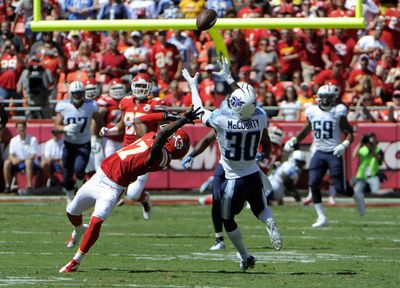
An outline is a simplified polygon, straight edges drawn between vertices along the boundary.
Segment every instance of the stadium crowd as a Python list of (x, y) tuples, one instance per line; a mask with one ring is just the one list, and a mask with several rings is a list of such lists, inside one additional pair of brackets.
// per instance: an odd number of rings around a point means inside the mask
[[(6, 102), (11, 106), (46, 107), (42, 110), (26, 109), (27, 118), (49, 118), (54, 115), (48, 100), (66, 99), (68, 84), (75, 80), (86, 82), (89, 78), (94, 80), (103, 93), (108, 93), (110, 79), (120, 78), (128, 85), (135, 74), (142, 71), (150, 73), (155, 84), (153, 94), (162, 98), (171, 106), (191, 106), (188, 88), (181, 75), (181, 67), (191, 71), (203, 70), (200, 91), (203, 101), (209, 106), (218, 107), (227, 91), (223, 82), (212, 74), (217, 53), (208, 33), (197, 31), (126, 31), (98, 32), (76, 31), (33, 33), (28, 26), (32, 18), (32, 0), (11, 1), (3, 0), (0, 4), (1, 31), (0, 38), (0, 96), (5, 100), (25, 100)], [(257, 89), (258, 101), (262, 106), (279, 106), (280, 109), (268, 111), (269, 116), (281, 120), (304, 120), (300, 109), (313, 102), (316, 91), (322, 84), (330, 82), (339, 86), (341, 99), (347, 105), (360, 108), (349, 114), (349, 120), (364, 120), (373, 121), (386, 120), (397, 121), (399, 116), (397, 99), (400, 95), (400, 69), (399, 42), (395, 40), (400, 32), (398, 1), (381, 1), (365, 0), (363, 4), (363, 15), (366, 21), (365, 30), (322, 29), (316, 30), (278, 30), (256, 29), (223, 31), (223, 36), (229, 52), (234, 76), (240, 81), (250, 83)], [(252, 0), (232, 1), (175, 0), (79, 1), (50, 1), (42, 1), (42, 14), (45, 19), (94, 19), (195, 18), (204, 7), (215, 9), (220, 17), (354, 17), (355, 1), (346, 0), (318, 1), (301, 0), (263, 1)], [(362, 107), (375, 106), (390, 106), (387, 110), (369, 110)], [(11, 109), (10, 116), (23, 115), (23, 111)]]
[[(161, 98), (166, 106), (187, 107), (192, 106), (189, 88), (181, 74), (182, 68), (186, 68), (192, 74), (201, 70), (199, 93), (205, 106), (218, 107), (230, 89), (225, 82), (212, 72), (219, 69), (215, 65), (218, 54), (208, 32), (192, 31), (121, 31), (99, 32), (77, 31), (33, 33), (30, 28), (33, 13), (32, 0), (0, 0), (0, 18), (1, 22), (0, 41), (0, 95), (10, 117), (23, 116), (29, 119), (41, 118), (50, 119), (55, 115), (54, 106), (58, 100), (68, 99), (68, 85), (77, 79), (93, 90), (93, 99), (114, 89), (112, 79), (119, 78), (128, 90), (133, 77), (142, 71), (151, 74), (153, 85), (152, 96)], [(363, 16), (367, 22), (364, 30), (327, 29), (307, 30), (303, 29), (285, 30), (250, 29), (244, 30), (227, 30), (221, 31), (230, 56), (232, 74), (236, 81), (249, 83), (255, 88), (259, 105), (268, 106), (267, 113), (270, 118), (287, 121), (302, 121), (306, 118), (302, 110), (315, 102), (315, 95), (319, 87), (329, 82), (340, 87), (340, 101), (353, 108), (348, 115), (349, 121), (398, 121), (400, 117), (400, 42), (395, 40), (400, 34), (399, 9), (398, 1), (364, 0), (363, 5)], [(270, 1), (248, 0), (158, 0), (90, 0), (84, 1), (62, 0), (42, 0), (42, 17), (47, 20), (188, 18), (195, 18), (205, 7), (216, 10), (219, 17), (253, 18), (258, 17), (354, 17), (355, 1), (349, 0), (316, 1), (308, 0), (276, 0)]]

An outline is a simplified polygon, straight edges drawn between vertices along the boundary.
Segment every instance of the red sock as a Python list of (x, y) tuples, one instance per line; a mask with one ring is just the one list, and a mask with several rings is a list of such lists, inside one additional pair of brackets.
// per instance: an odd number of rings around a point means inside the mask
[(83, 215), (72, 215), (67, 212), (68, 213), (66, 213), (69, 220), (73, 226), (79, 226), (83, 223), (82, 216)]
[(95, 216), (92, 216), (90, 220), (89, 226), (83, 237), (79, 250), (86, 254), (89, 251), (90, 247), (94, 245), (94, 244), (97, 240), (99, 236), (101, 227), (103, 220)]
[(146, 191), (142, 191), (142, 192), (138, 200), (137, 201), (137, 202), (142, 203), (146, 201), (147, 199), (147, 193), (144, 192)]

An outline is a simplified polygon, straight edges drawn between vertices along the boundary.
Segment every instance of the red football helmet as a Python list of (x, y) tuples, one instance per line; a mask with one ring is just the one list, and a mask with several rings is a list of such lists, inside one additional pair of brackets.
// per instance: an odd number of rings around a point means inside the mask
[(93, 100), (99, 96), (100, 96), (100, 91), (99, 87), (97, 83), (94, 79), (89, 79), (84, 82), (85, 88), (85, 98), (89, 100)]
[(122, 98), (126, 95), (126, 87), (122, 80), (119, 78), (114, 78), (110, 81), (109, 85), (110, 85), (109, 91), (109, 95), (113, 98), (117, 100), (121, 99)]
[(181, 129), (179, 129), (170, 137), (165, 145), (165, 147), (171, 154), (172, 159), (180, 159), (185, 156), (188, 151), (190, 147), (190, 141), (189, 137), (186, 132), (185, 132)]
[(138, 73), (133, 79), (131, 83), (131, 87), (133, 96), (140, 100), (147, 98), (150, 94), (152, 89), (152, 81), (150, 76), (146, 73)]

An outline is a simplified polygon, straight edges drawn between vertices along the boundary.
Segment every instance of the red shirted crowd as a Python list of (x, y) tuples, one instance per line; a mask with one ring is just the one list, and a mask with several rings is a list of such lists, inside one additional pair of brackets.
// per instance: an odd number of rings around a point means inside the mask
[[(349, 120), (384, 121), (399, 121), (400, 85), (400, 41), (395, 41), (400, 37), (399, 1), (364, 0), (363, 5), (363, 15), (367, 26), (362, 30), (327, 29), (307, 30), (303, 29), (283, 30), (254, 29), (221, 31), (228, 49), (233, 75), (240, 81), (248, 82), (256, 88), (259, 104), (270, 107), (267, 112), (271, 118), (292, 121), (303, 120), (302, 109), (315, 102), (315, 94), (320, 86), (329, 82), (340, 86), (340, 100), (354, 109), (349, 114)], [(188, 88), (181, 74), (182, 68), (201, 72), (200, 95), (207, 106), (218, 106), (228, 91), (222, 80), (213, 75), (218, 54), (208, 33), (197, 31), (122, 31), (100, 32), (77, 31), (33, 33), (30, 28), (32, 0), (0, 0), (0, 18), (1, 22), (0, 41), (0, 97), (5, 100), (16, 99), (30, 99), (32, 95), (30, 72), (36, 66), (43, 67), (46, 72), (49, 100), (66, 99), (68, 83), (78, 80), (94, 79), (106, 94), (111, 79), (121, 78), (128, 87), (132, 77), (144, 70), (151, 75), (155, 84), (153, 94), (172, 106), (191, 106), (191, 100)], [(355, 0), (275, 0), (271, 1), (243, 0), (193, 0), (123, 1), (119, 0), (101, 1), (72, 1), (42, 0), (42, 14), (45, 19), (85, 19), (194, 18), (205, 8), (215, 9), (220, 17), (354, 17)], [(11, 106), (19, 106), (11, 101), (6, 101)], [(362, 109), (368, 106), (376, 108)], [(10, 111), (11, 116), (17, 112)]]

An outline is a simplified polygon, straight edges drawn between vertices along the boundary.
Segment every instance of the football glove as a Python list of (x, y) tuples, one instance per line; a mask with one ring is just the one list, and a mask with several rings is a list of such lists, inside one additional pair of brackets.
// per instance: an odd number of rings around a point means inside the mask
[(78, 130), (78, 125), (74, 123), (70, 123), (72, 124), (65, 125), (63, 129), (64, 132), (69, 136), (71, 136), (75, 134)]
[(101, 146), (101, 142), (100, 138), (96, 137), (98, 136), (92, 135), (91, 138), (91, 152), (95, 154), (100, 152), (102, 147)]
[(204, 112), (199, 110), (201, 110), (201, 108), (199, 106), (196, 110), (192, 110), (194, 109), (193, 105), (192, 108), (188, 111), (183, 114), (183, 116), (187, 119), (187, 123), (191, 123), (194, 124), (194, 120), (199, 118)]
[(229, 62), (227, 58), (222, 56), (221, 59), (222, 60), (217, 60), (217, 62), (220, 68), (220, 71), (216, 72), (211, 72), (215, 75), (222, 78), (223, 79), (229, 84), (233, 83), (234, 81), (233, 77), (231, 75), (230, 71), (230, 67)]
[(343, 155), (344, 153), (346, 148), (350, 145), (350, 142), (347, 140), (344, 141), (340, 144), (334, 147), (333, 151), (333, 155), (337, 156), (338, 157), (344, 156)]
[(191, 168), (193, 163), (194, 157), (191, 155), (186, 155), (188, 156), (184, 157), (181, 163), (182, 167), (185, 169)]
[(289, 152), (291, 152), (295, 150), (294, 146), (298, 143), (296, 142), (298, 142), (296, 137), (293, 137), (285, 143), (284, 147), (284, 151)]
[(185, 69), (182, 69), (182, 74), (186, 81), (187, 81), (190, 88), (197, 88), (199, 75), (198, 71), (192, 78), (191, 76), (187, 69), (183, 68)]

